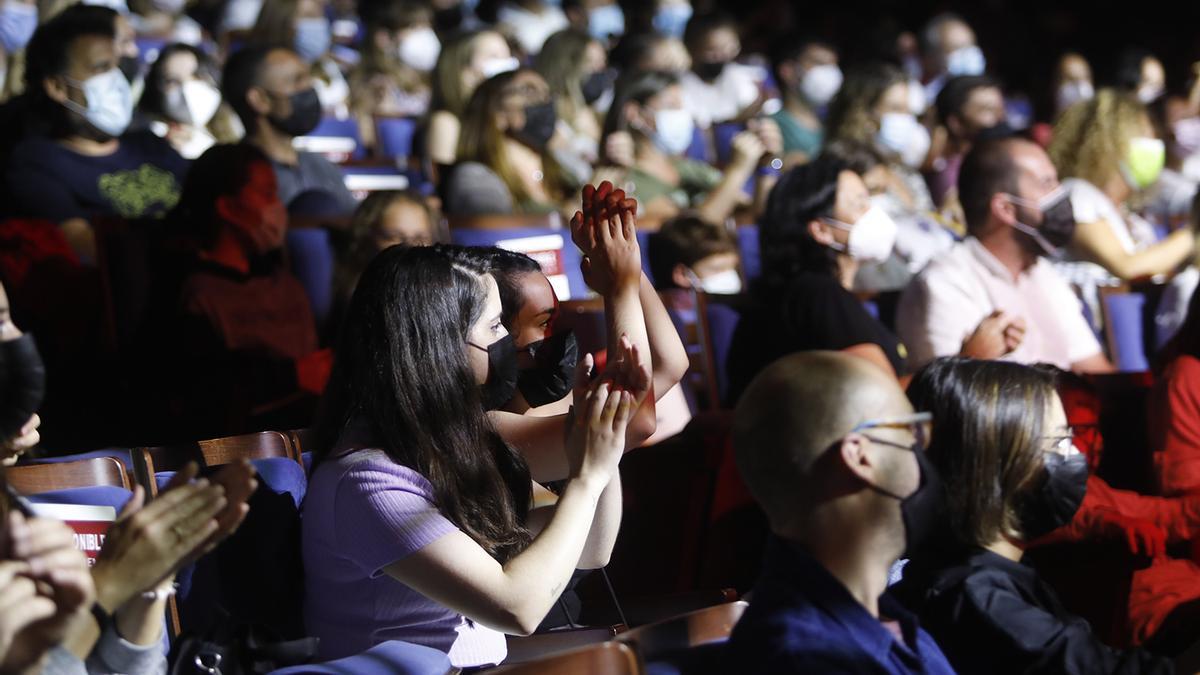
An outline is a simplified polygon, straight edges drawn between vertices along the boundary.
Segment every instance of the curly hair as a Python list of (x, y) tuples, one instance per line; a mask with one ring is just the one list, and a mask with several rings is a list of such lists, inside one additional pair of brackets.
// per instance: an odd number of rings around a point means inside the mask
[(1063, 112), (1053, 129), (1053, 138), (1047, 150), (1061, 178), (1072, 177), (1084, 179), (1096, 186), (1101, 187), (1110, 180), (1128, 151), (1130, 139), (1136, 136), (1146, 114), (1146, 108), (1131, 94), (1111, 88), (1105, 88), (1098, 91), (1093, 99), (1076, 103)]
[(896, 84), (908, 82), (904, 72), (898, 67), (888, 63), (878, 62), (854, 68), (847, 73), (844, 83), (830, 105), (827, 122), (827, 141), (845, 141), (873, 145), (875, 135), (879, 129), (879, 120), (874, 111), (887, 90)]

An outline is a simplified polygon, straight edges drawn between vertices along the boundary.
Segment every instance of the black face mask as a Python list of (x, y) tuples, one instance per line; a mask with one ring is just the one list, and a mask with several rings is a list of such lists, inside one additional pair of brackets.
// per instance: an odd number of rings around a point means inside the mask
[(1069, 196), (1064, 193), (1064, 197), (1043, 209), (1043, 220), (1039, 230), (1044, 238), (1055, 247), (1062, 248), (1070, 244), (1075, 233), (1076, 225), (1073, 209)]
[(0, 411), (0, 438), (7, 439), (16, 437), (22, 428), (39, 408), (45, 394), (45, 369), (32, 335), (24, 334), (18, 339), (0, 343)]
[(545, 148), (554, 133), (557, 120), (557, 115), (553, 103), (549, 101), (541, 103), (528, 105), (524, 108), (525, 119), (524, 126), (513, 134), (515, 138), (531, 148), (539, 151)]
[[(497, 410), (509, 402), (516, 391), (518, 374), (515, 345), (512, 335), (510, 334), (488, 346), (485, 350), (488, 355), (488, 378), (481, 387), (481, 398), (485, 410)], [(483, 348), (471, 343), (472, 347), (483, 350)]]
[(141, 75), (141, 65), (138, 57), (126, 56), (121, 56), (118, 61), (118, 68), (131, 84)]
[(717, 62), (698, 62), (693, 65), (693, 70), (700, 79), (709, 82), (715, 81), (723, 72), (728, 62), (719, 61)]
[(939, 524), (945, 522), (945, 501), (943, 485), (936, 468), (923, 450), (915, 450), (914, 452), (919, 469), (920, 481), (918, 489), (905, 498), (881, 488), (874, 488), (884, 494), (900, 501), (901, 515), (905, 530), (905, 551), (902, 557), (911, 558), (928, 540)]
[(1016, 501), (1016, 510), (1022, 535), (1026, 542), (1034, 540), (1070, 523), (1085, 497), (1088, 474), (1086, 458), (1083, 454), (1077, 453), (1067, 457), (1057, 453), (1046, 453), (1044, 461), (1044, 472), (1039, 485), (1023, 493)]
[(542, 341), (531, 343), (528, 347), (535, 361), (535, 367), (520, 372), (517, 387), (528, 404), (532, 407), (539, 407), (562, 399), (572, 390), (574, 373), (578, 358), (578, 344), (572, 331), (556, 333)]
[(604, 70), (594, 72), (583, 78), (580, 84), (582, 94), (586, 103), (591, 105), (601, 98), (608, 89), (612, 81), (609, 71)]
[(315, 88), (310, 88), (294, 93), (289, 97), (291, 109), (291, 114), (285, 118), (280, 118), (273, 116), (268, 118), (271, 125), (286, 135), (293, 137), (303, 136), (311, 132), (319, 124), (322, 114), (322, 107)]

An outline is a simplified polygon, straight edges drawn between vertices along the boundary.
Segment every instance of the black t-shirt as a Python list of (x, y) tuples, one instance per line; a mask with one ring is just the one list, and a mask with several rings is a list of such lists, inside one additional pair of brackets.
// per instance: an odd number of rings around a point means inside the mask
[(872, 343), (880, 347), (898, 374), (905, 373), (905, 351), (898, 338), (867, 312), (861, 301), (843, 287), (833, 277), (812, 273), (798, 275), (784, 290), (760, 289), (753, 303), (745, 309), (734, 335), (727, 364), (730, 388), (729, 403), (735, 403), (751, 380), (764, 368), (775, 360), (794, 352), (812, 350), (839, 350), (861, 344)]
[(49, 138), (31, 137), (18, 144), (9, 159), (6, 174), (6, 186), (12, 214), (21, 217), (42, 218), (58, 223), (74, 218), (115, 215), (130, 219), (161, 217), (178, 202), (184, 177), (189, 165), (167, 142), (147, 132), (134, 132), (122, 136), (117, 150), (108, 156), (89, 156), (80, 154)]

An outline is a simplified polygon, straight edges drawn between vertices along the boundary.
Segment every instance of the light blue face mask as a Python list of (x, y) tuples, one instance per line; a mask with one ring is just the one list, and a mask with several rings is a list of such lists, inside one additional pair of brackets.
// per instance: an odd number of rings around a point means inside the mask
[(297, 53), (303, 60), (309, 63), (314, 63), (329, 51), (331, 44), (331, 29), (328, 19), (320, 16), (297, 19), (295, 26), (295, 39), (294, 46)]
[(676, 38), (682, 38), (686, 25), (693, 15), (693, 7), (688, 3), (676, 3), (659, 7), (653, 19), (653, 26), (656, 31), (663, 35)]
[(38, 11), (36, 5), (9, 1), (0, 6), (0, 44), (7, 53), (11, 54), (24, 49), (38, 26)]
[(613, 4), (599, 6), (591, 9), (588, 16), (588, 32), (594, 39), (605, 41), (614, 36), (618, 37), (624, 34), (625, 26), (625, 17), (619, 5)]

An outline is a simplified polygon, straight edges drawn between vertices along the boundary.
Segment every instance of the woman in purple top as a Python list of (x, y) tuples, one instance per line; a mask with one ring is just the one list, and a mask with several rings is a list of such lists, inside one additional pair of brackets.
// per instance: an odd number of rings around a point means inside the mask
[(310, 634), (321, 638), (322, 656), (332, 658), (356, 653), (384, 640), (404, 640), (445, 650), (458, 667), (498, 663), (507, 655), (503, 633), (528, 634), (540, 623), (576, 567), (601, 566), (607, 561), (619, 522), (621, 490), (608, 488), (625, 445), (626, 427), (649, 389), (649, 374), (638, 349), (626, 337), (605, 376), (589, 385), (590, 358), (585, 358), (576, 376), (574, 413), (559, 438), (569, 469), (566, 487), (555, 506), (531, 510), (531, 477), (525, 460), (496, 433), (485, 409), (488, 402), (508, 400), (515, 385), (515, 354), (500, 318), (501, 306), (496, 283), (486, 271), (450, 257), (445, 246), (386, 249), (367, 267), (351, 302), (318, 428), (318, 450), (303, 513), (303, 548), (306, 577), (305, 617)]

